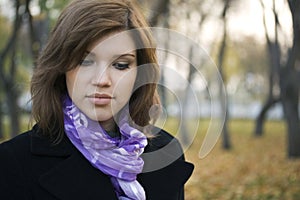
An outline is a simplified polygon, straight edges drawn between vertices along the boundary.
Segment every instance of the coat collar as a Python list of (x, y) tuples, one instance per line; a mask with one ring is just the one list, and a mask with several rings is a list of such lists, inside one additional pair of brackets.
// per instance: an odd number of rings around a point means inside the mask
[(89, 200), (98, 199), (117, 199), (114, 189), (108, 176), (91, 166), (90, 164), (72, 144), (66, 136), (59, 144), (52, 144), (49, 139), (40, 135), (37, 125), (33, 129), (31, 136), (31, 153), (34, 155), (51, 157), (59, 160), (54, 167), (51, 168), (40, 176), (38, 181), (41, 186), (57, 198), (66, 200), (81, 199), (91, 199)]
[(53, 144), (50, 140), (50, 139), (45, 136), (41, 133), (41, 131), (38, 126), (39, 125), (35, 125), (32, 129), (31, 134), (31, 144), (30, 149), (31, 147), (31, 153), (36, 154), (34, 155), (48, 156), (52, 156), (63, 157), (71, 155), (74, 152), (75, 148), (71, 143), (67, 137), (64, 137), (62, 141), (61, 142), (57, 144)]

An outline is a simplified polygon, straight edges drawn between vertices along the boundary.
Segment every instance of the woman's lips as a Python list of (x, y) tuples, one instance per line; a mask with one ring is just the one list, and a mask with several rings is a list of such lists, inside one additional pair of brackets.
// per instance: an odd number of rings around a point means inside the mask
[(87, 96), (90, 102), (96, 105), (102, 106), (110, 104), (112, 99), (113, 99), (115, 98), (108, 94), (100, 94), (96, 93), (96, 94), (89, 95)]

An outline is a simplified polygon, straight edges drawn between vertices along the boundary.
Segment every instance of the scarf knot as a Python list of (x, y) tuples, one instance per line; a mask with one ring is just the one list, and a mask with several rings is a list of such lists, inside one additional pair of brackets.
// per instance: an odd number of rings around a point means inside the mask
[(113, 138), (104, 130), (98, 122), (90, 119), (75, 106), (75, 105), (68, 95), (64, 100), (63, 106), (65, 131), (67, 136), (73, 144), (91, 164), (94, 167), (111, 177), (111, 181), (120, 200), (145, 200), (145, 192), (143, 188), (136, 179), (138, 174), (142, 172), (144, 162), (140, 156), (143, 152), (147, 144), (147, 138), (142, 132), (130, 126), (128, 122), (128, 117), (123, 111), (119, 118), (119, 124), (120, 137)]

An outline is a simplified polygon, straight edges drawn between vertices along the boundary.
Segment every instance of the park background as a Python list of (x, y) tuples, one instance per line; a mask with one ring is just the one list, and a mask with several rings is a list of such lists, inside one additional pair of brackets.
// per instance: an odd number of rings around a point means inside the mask
[[(193, 114), (194, 105), (187, 101), (188, 91), (185, 84), (181, 84), (175, 81), (164, 72), (162, 85), (170, 85), (165, 92), (161, 87), (162, 101), (167, 117), (163, 127), (173, 133), (181, 132), (176, 136), (182, 142), (187, 160), (195, 163), (195, 171), (186, 185), (186, 200), (217, 199), (254, 199), (288, 199), (295, 200), (300, 199), (300, 130), (299, 125), (300, 39), (300, 3), (296, 0), (154, 0), (150, 1), (138, 0), (152, 27), (162, 27), (176, 31), (203, 48), (210, 59), (209, 66), (216, 67), (222, 78), (222, 84), (214, 83), (210, 67), (203, 67), (203, 60), (199, 59), (198, 68), (171, 56), (159, 55), (165, 65), (170, 65), (194, 88), (199, 101), (200, 113)], [(0, 141), (4, 141), (29, 128), (30, 110), (30, 102), (29, 85), (36, 58), (47, 40), (50, 30), (62, 9), (69, 2), (66, 0), (0, 0)], [(218, 107), (225, 115), (216, 145), (206, 156), (199, 158), (199, 151), (213, 119), (208, 108), (217, 102), (212, 102), (208, 89), (214, 85), (225, 88), (227, 96), (220, 94), (220, 102), (227, 102)], [(181, 45), (176, 48), (186, 48), (186, 53), (181, 56), (195, 62), (202, 56), (194, 52), (192, 47), (166, 37), (166, 45)], [(178, 105), (178, 100), (182, 100), (182, 106)], [(180, 128), (178, 124), (185, 124)], [(199, 67), (201, 72), (199, 77)]]

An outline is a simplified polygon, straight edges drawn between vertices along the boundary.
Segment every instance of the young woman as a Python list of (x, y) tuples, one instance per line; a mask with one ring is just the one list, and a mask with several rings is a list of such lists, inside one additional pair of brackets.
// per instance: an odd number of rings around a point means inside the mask
[(127, 199), (142, 200), (147, 199), (160, 200), (184, 199), (184, 185), (193, 171), (193, 165), (184, 161), (183, 153), (178, 141), (166, 132), (150, 125), (150, 116), (156, 116), (152, 112), (159, 101), (156, 89), (159, 73), (152, 36), (143, 17), (135, 4), (130, 0), (76, 0), (66, 7), (59, 18), (48, 42), (40, 57), (32, 78), (31, 89), (33, 106), (32, 111), (36, 124), (31, 130), (18, 136), (11, 140), (0, 145), (0, 199), (24, 200), (29, 199), (60, 199), (64, 200), (85, 199), (93, 200), (106, 199)]

